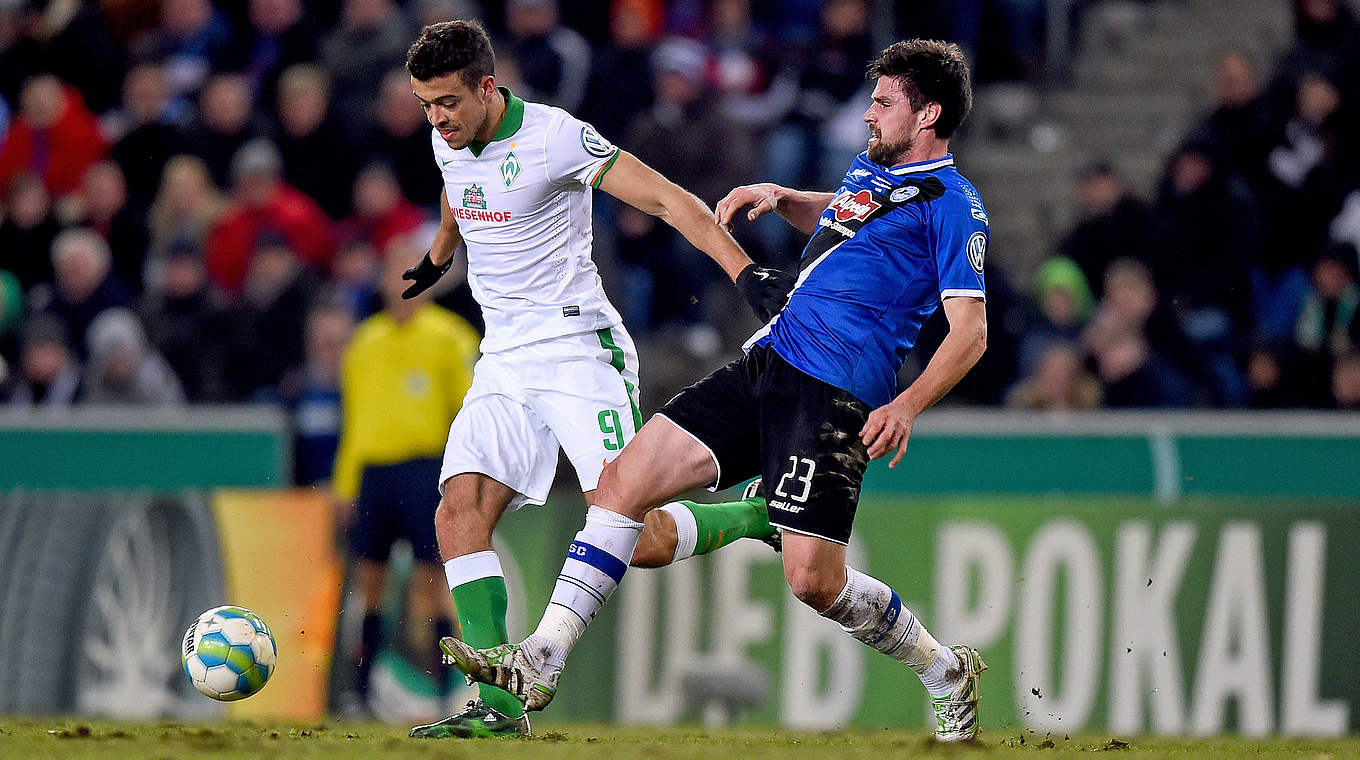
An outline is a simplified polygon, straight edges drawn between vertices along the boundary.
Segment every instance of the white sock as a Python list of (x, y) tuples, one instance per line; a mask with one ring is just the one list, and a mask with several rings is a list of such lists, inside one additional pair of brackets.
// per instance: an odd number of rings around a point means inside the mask
[(496, 553), (492, 549), (451, 558), (444, 563), (444, 568), (448, 585), (451, 590), (466, 583), (489, 577), (504, 577), (504, 573)]
[(680, 502), (671, 502), (658, 508), (671, 516), (675, 524), (677, 533), (677, 543), (672, 561), (678, 561), (692, 557), (697, 545), (698, 535), (697, 522), (691, 510)]
[(854, 638), (906, 665), (917, 673), (932, 696), (943, 696), (950, 692), (953, 683), (946, 680), (945, 675), (957, 661), (957, 657), (946, 647), (941, 646), (911, 612), (903, 606), (897, 593), (881, 581), (847, 566), (847, 582), (835, 601), (821, 615), (836, 622)]
[(616, 588), (623, 577), (643, 529), (643, 524), (618, 513), (591, 505), (588, 510), (585, 525), (570, 546), (561, 574), (557, 578), (548, 606), (531, 639), (541, 639), (560, 648), (562, 660), (579, 640), (586, 627)]

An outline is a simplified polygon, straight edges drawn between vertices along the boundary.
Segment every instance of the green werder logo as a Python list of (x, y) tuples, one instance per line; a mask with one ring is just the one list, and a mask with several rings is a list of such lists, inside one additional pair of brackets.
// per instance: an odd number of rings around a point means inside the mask
[(522, 171), (522, 167), (515, 153), (510, 151), (500, 165), (499, 169), (506, 188), (509, 188)]

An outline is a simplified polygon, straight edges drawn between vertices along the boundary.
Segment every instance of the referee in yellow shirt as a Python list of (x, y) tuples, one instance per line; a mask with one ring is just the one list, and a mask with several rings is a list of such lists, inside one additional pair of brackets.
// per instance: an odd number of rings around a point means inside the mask
[(449, 427), (472, 381), (472, 368), (478, 356), (479, 335), (464, 319), (424, 298), (404, 300), (402, 273), (420, 260), (426, 250), (405, 237), (394, 239), (385, 250), (380, 288), (385, 309), (359, 324), (344, 355), (341, 372), (342, 427), (333, 480), (334, 497), (351, 512), (348, 528), (350, 550), (356, 559), (356, 580), (365, 610), (355, 688), (366, 711), (372, 660), (382, 648), (384, 636), (379, 610), (390, 549), (399, 538), (409, 541), (417, 564), (410, 619), (434, 619), (436, 637), (453, 635), (443, 571), (434, 530), (434, 513), (440, 498), (436, 488)]

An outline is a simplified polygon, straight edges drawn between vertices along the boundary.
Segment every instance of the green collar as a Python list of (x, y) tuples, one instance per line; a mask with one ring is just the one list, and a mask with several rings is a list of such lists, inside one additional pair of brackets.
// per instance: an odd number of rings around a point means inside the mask
[(488, 142), (474, 141), (470, 142), (468, 147), (475, 157), (479, 157), (481, 153), (490, 142), (504, 140), (516, 133), (522, 125), (525, 105), (523, 100), (515, 95), (506, 87), (497, 87), (507, 102), (501, 123), (492, 140)]

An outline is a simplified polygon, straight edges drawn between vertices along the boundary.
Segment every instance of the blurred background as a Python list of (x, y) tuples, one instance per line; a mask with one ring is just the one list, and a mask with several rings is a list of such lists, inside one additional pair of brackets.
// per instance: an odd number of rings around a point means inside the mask
[[(52, 651), (53, 625), (101, 637), (116, 609), (139, 609), (171, 630), (224, 599), (255, 607), (309, 657), (307, 670), (238, 709), (315, 714), (334, 708), (345, 682), (343, 507), (328, 490), (341, 429), (340, 369), (354, 326), (381, 310), (385, 258), (433, 235), (440, 189), (427, 126), (401, 65), (422, 23), (479, 17), (495, 39), (498, 81), (527, 99), (562, 106), (712, 205), (734, 186), (759, 180), (830, 191), (864, 144), (865, 63), (892, 40), (922, 36), (957, 40), (974, 64), (976, 107), (950, 147), (988, 205), (992, 234), (988, 265), (989, 351), (920, 428), (905, 473), (871, 469), (860, 523), (884, 528), (858, 551), (918, 581), (921, 609), (954, 611), (932, 629), (1017, 651), (989, 683), (1009, 722), (1171, 732), (1346, 733), (1360, 704), (1360, 659), (1328, 648), (1360, 614), (1334, 590), (1360, 581), (1348, 540), (1360, 537), (1360, 260), (1360, 21), (1343, 0), (0, 0), (0, 407), (0, 680), (23, 672), (35, 685), (0, 696), (0, 709), (118, 711), (161, 681), (164, 700), (134, 700), (150, 714), (209, 711), (176, 677)], [(774, 558), (735, 551), (638, 582), (619, 631), (640, 620), (637, 649), (594, 648), (610, 664), (590, 700), (553, 707), (568, 718), (760, 720), (815, 727), (922, 719), (925, 704), (888, 714), (862, 696), (896, 682), (875, 662), (860, 686), (787, 669), (822, 644), (785, 605)], [(732, 355), (757, 324), (723, 274), (662, 222), (596, 194), (595, 261), (640, 350), (644, 413)], [(511, 520), (505, 551), (527, 565), (518, 603), (532, 614), (580, 513), (574, 507)], [(428, 682), (428, 642), (379, 667), (380, 716), (431, 715), (448, 696)], [(678, 597), (735, 577), (769, 598), (750, 609), (705, 596), (691, 635), (650, 591), (672, 583)], [(791, 270), (804, 242), (775, 219), (735, 230), (754, 260)], [(1123, 624), (1150, 616), (1183, 645), (1121, 667)], [(478, 310), (456, 266), (436, 301), (479, 330)], [(937, 313), (900, 376), (909, 384), (945, 333)], [(708, 644), (728, 649), (716, 674), (676, 671)], [(959, 551), (981, 563), (962, 589), (936, 571)], [(1165, 599), (1137, 590), (1159, 570), (1195, 590)], [(1090, 575), (1107, 608), (1083, 627), (1080, 581)], [(72, 588), (110, 578), (109, 600), (138, 597), (143, 607), (94, 602)], [(159, 572), (200, 579), (171, 590), (139, 588), (136, 580)], [(107, 548), (76, 568), (77, 537)], [(1045, 578), (1032, 600), (1014, 587), (1018, 577)], [(558, 501), (579, 507), (568, 471)], [(911, 503), (913, 539), (894, 516)], [(322, 535), (314, 547), (267, 540)], [(765, 685), (728, 695), (719, 682)]]

